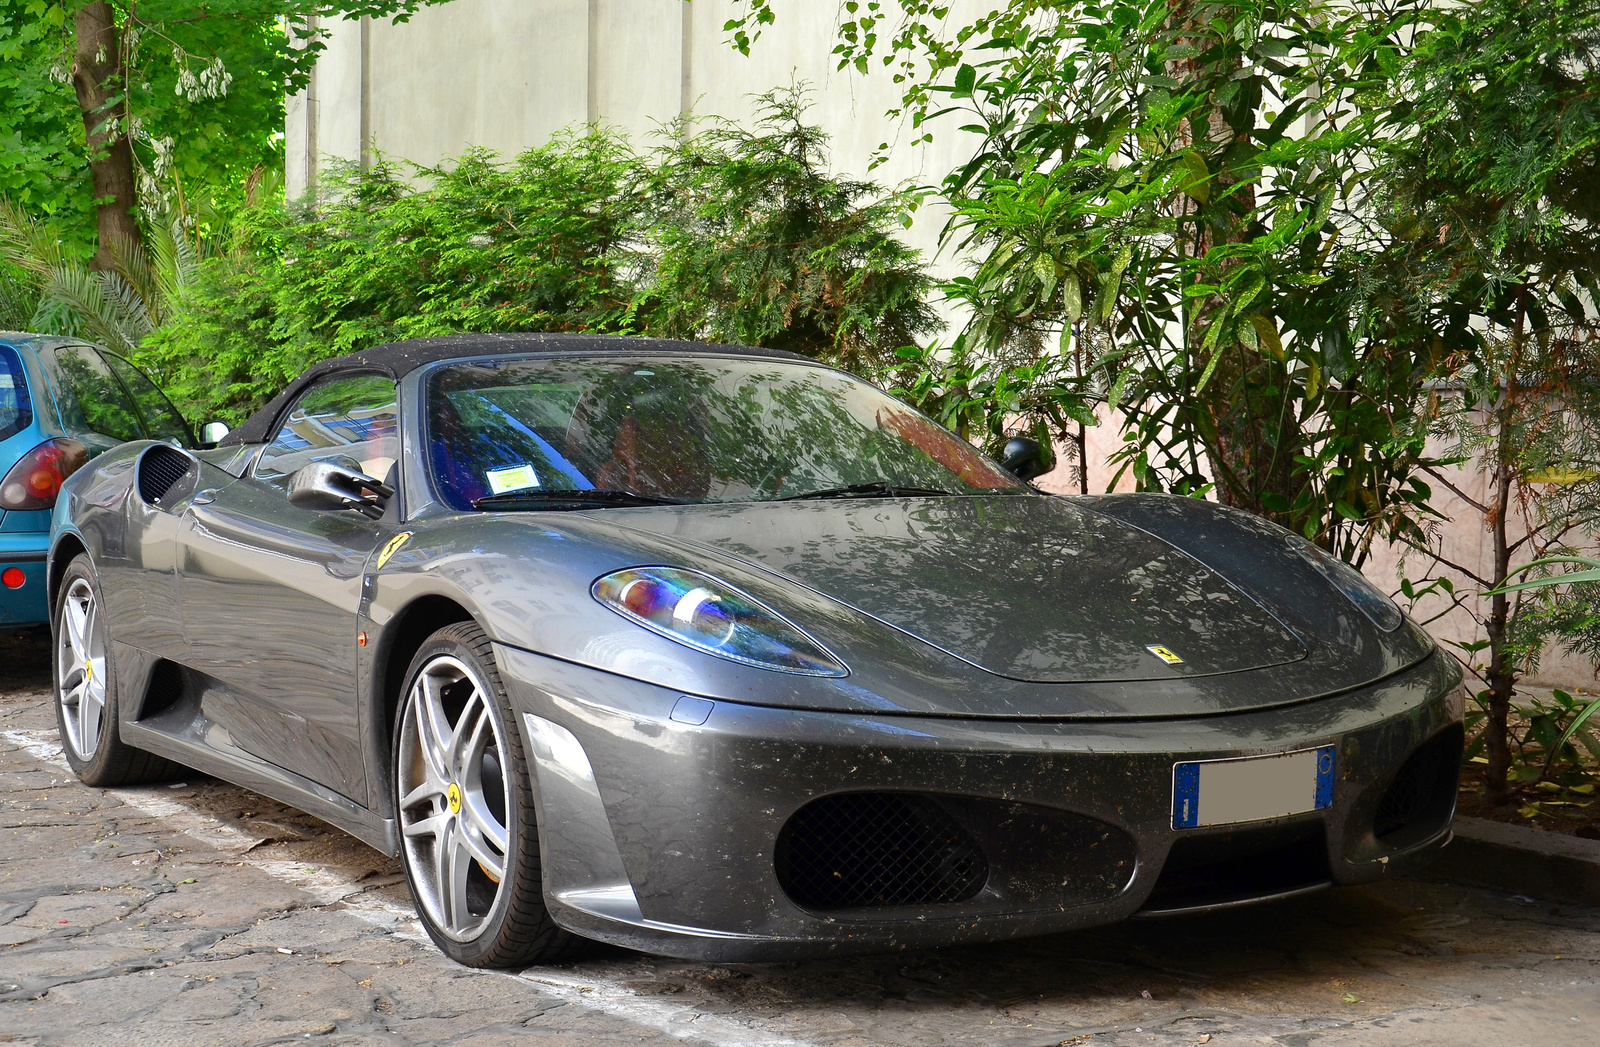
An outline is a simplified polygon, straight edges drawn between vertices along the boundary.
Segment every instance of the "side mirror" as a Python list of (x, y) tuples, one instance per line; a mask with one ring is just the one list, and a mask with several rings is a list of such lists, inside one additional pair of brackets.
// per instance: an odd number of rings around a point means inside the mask
[(232, 431), (226, 423), (219, 420), (213, 420), (202, 425), (199, 434), (199, 442), (204, 447), (214, 447)]
[(1024, 481), (1028, 481), (1049, 471), (1050, 467), (1045, 461), (1043, 448), (1038, 441), (1025, 437), (1013, 437), (1006, 442), (1000, 464), (1006, 470)]
[(297, 507), (318, 510), (353, 509), (374, 520), (382, 516), (388, 501), (396, 493), (392, 487), (359, 471), (333, 461), (317, 461), (304, 466), (291, 476), (288, 485), (288, 501)]

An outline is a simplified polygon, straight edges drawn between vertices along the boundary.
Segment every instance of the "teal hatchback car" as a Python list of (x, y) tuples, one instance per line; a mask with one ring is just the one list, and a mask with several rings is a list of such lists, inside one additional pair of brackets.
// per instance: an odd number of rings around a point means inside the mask
[(95, 455), (128, 440), (155, 439), (190, 447), (194, 439), (184, 418), (148, 377), (122, 357), (78, 339), (0, 332), (0, 629), (49, 623), (46, 593), (46, 563), (52, 511), (63, 480)]

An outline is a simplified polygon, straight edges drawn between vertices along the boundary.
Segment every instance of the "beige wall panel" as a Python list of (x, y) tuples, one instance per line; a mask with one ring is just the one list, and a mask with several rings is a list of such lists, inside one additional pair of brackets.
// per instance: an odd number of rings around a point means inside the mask
[(593, 62), (590, 83), (594, 91), (591, 114), (599, 121), (622, 129), (640, 146), (649, 144), (656, 127), (675, 118), (680, 110), (682, 34), (686, 14), (682, 0), (593, 0), (593, 37), (590, 45)]
[[(362, 83), (360, 25), (357, 21), (329, 20), (327, 46), (316, 66), (318, 102), (315, 111), (318, 121), (315, 135), (319, 156), (317, 168), (322, 168), (321, 157), (335, 157), (355, 161), (360, 157)], [(291, 156), (288, 166), (305, 168), (303, 163), (296, 165)]]
[(314, 177), (314, 170), (308, 169), (307, 162), (315, 147), (307, 138), (312, 132), (312, 123), (308, 113), (311, 102), (307, 91), (286, 98), (285, 123), (286, 157), (285, 174), (285, 186), (288, 197), (293, 199), (301, 195)]
[(588, 0), (463, 0), (422, 10), (401, 26), (376, 21), (371, 32), (369, 107), (375, 148), (390, 156), (430, 164), (480, 145), (511, 155), (544, 142), (555, 130), (585, 120), (587, 110)]

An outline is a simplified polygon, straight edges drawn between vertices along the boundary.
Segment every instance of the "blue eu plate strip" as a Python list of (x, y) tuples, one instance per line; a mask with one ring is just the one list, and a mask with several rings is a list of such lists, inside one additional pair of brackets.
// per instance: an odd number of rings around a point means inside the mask
[(1332, 806), (1335, 762), (1335, 747), (1330, 745), (1317, 749), (1317, 775), (1315, 797), (1315, 807), (1318, 811)]
[(1174, 768), (1173, 829), (1195, 828), (1198, 823), (1198, 807), (1199, 763), (1183, 763)]

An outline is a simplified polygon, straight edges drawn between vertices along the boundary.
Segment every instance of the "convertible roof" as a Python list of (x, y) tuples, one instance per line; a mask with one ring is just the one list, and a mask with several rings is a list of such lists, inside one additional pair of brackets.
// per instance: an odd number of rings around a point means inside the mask
[(781, 350), (642, 337), (552, 333), (482, 333), (423, 338), (379, 345), (354, 353), (330, 358), (312, 366), (219, 443), (224, 446), (267, 442), (276, 430), (279, 417), (309, 384), (325, 376), (342, 371), (377, 371), (397, 380), (417, 368), (438, 361), (487, 355), (545, 353), (599, 354), (610, 353), (697, 353), (800, 360), (809, 358)]

